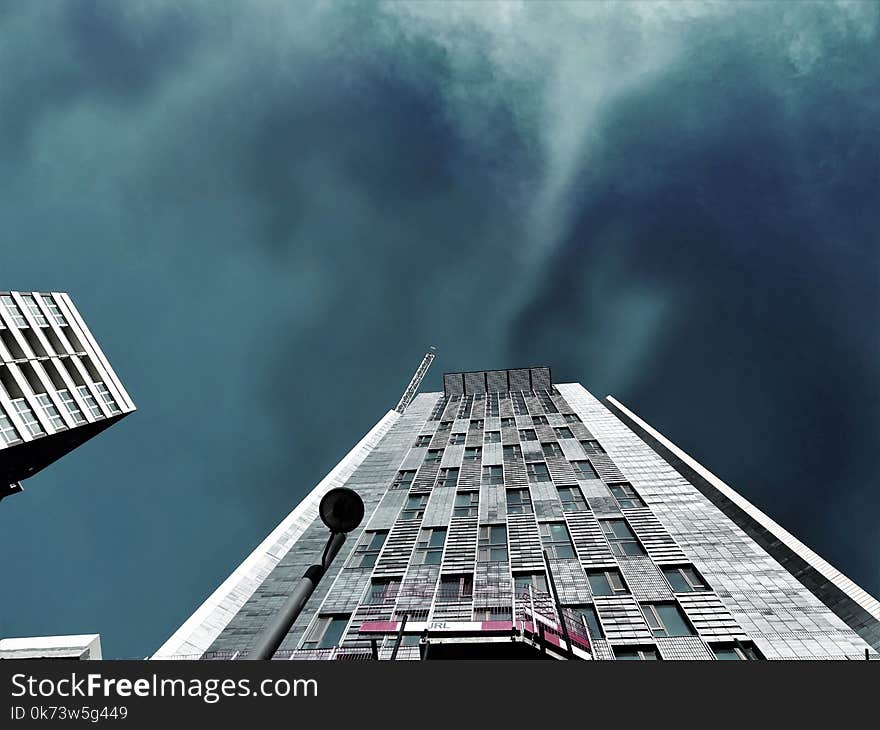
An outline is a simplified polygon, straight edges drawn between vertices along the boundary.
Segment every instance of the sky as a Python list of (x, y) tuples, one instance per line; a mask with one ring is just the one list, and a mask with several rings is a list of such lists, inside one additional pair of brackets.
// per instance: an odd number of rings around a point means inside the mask
[(149, 656), (396, 401), (429, 344), (439, 352), (423, 389), (439, 390), (441, 372), (547, 364), (558, 382), (580, 382), (600, 398), (611, 393), (875, 596), (880, 595), (880, 500), (877, 453), (880, 405), (880, 5), (873, 3), (402, 3), (197, 0), (0, 1), (0, 289), (68, 291), (130, 393), (139, 411), (25, 483), (25, 491), (0, 503), (0, 636), (101, 632), (105, 657)]

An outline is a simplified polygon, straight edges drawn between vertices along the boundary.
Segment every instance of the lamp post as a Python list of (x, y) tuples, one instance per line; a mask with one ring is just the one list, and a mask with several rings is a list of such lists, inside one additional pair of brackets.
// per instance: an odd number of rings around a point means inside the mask
[(361, 498), (354, 490), (344, 487), (329, 490), (320, 501), (319, 513), (323, 523), (330, 529), (330, 535), (324, 549), (320, 563), (314, 564), (309, 567), (282, 607), (271, 620), (258, 637), (255, 645), (246, 658), (254, 660), (271, 659), (342, 546), (348, 533), (359, 525), (364, 515), (364, 506)]

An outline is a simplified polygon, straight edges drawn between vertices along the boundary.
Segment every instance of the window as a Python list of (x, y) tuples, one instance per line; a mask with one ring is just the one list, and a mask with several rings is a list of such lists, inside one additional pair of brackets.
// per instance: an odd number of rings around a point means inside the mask
[(414, 495), (409, 495), (400, 516), (400, 520), (415, 520), (423, 517), (428, 498), (428, 494), (418, 494)]
[(57, 391), (58, 396), (66, 410), (72, 418), (75, 424), (85, 423), (86, 420), (78, 406), (67, 389), (62, 389)]
[(447, 575), (441, 576), (440, 583), (437, 594), (437, 602), (450, 602), (467, 601), (471, 600), (473, 593), (473, 577), (469, 574), (463, 575)]
[(545, 457), (562, 457), (563, 453), (558, 443), (554, 442), (548, 443), (542, 443), (542, 450)]
[(388, 535), (388, 531), (377, 531), (373, 532), (365, 532), (356, 546), (351, 561), (351, 567), (372, 567), (375, 565), (383, 545)]
[(77, 386), (77, 391), (81, 397), (85, 402), (87, 407), (94, 418), (99, 418), (103, 417), (103, 413), (100, 407), (92, 395), (91, 392), (87, 386)]
[(484, 484), (495, 485), (500, 485), (504, 483), (502, 466), (498, 465), (494, 465), (490, 466), (483, 466), (482, 473), (482, 480)]
[(532, 429), (521, 429), (519, 432), (521, 442), (522, 441), (537, 441), (537, 437), (536, 432)]
[(414, 470), (404, 470), (398, 472), (396, 477), (390, 489), (408, 490), (412, 484), (416, 473)]
[(27, 323), (25, 318), (12, 297), (8, 295), (3, 295), (0, 299), (6, 310), (16, 327), (21, 328), (27, 327)]
[(446, 535), (446, 528), (427, 528), (422, 530), (419, 539), (416, 544), (416, 550), (414, 556), (415, 564), (426, 565), (439, 565), (441, 564)]
[(594, 454), (604, 454), (605, 450), (601, 446), (597, 440), (583, 440), (579, 442), (587, 456)]
[(488, 608), (478, 609), (474, 611), (474, 621), (511, 621), (511, 609), (508, 607), (494, 607)]
[(481, 419), (472, 419), (470, 422), (469, 430), (473, 431), (476, 430), (482, 430), (484, 427), (484, 421)]
[(549, 473), (546, 464), (543, 462), (532, 462), (526, 464), (527, 477), (530, 482), (550, 481)]
[(0, 408), (0, 439), (7, 445), (19, 442), (21, 439), (17, 431), (5, 412)]
[(624, 594), (628, 593), (627, 588), (623, 581), (620, 571), (616, 569), (610, 569), (602, 571), (591, 571), (587, 572), (587, 578), (594, 596), (606, 596)]
[(527, 416), (529, 413), (522, 392), (514, 392), (512, 395), (514, 414), (520, 416)]
[(302, 649), (317, 649), (332, 648), (338, 645), (343, 635), (349, 621), (349, 615), (319, 615), (302, 644)]
[(488, 399), (487, 406), (487, 416), (492, 417), (499, 417), (499, 403), (497, 394), (490, 394)]
[(458, 517), (469, 517), (478, 515), (479, 492), (475, 491), (460, 491), (456, 495), (453, 512), (453, 516)]
[(431, 463), (435, 463), (439, 464), (442, 460), (443, 453), (443, 449), (428, 449), (424, 461), (425, 464)]
[(580, 423), (581, 419), (575, 414), (569, 413), (564, 414), (564, 419), (566, 423)]
[(36, 301), (32, 295), (23, 295), (22, 297), (28, 309), (39, 327), (48, 327), (49, 323)]
[(24, 398), (16, 399), (11, 401), (14, 409), (23, 421), (31, 436), (37, 436), (45, 434), (45, 432)]
[(453, 487), (457, 486), (459, 475), (459, 468), (442, 468), (440, 471), (436, 487)]
[(625, 509), (645, 507), (644, 503), (630, 484), (621, 483), (623, 484), (610, 484), (609, 489), (617, 501), (621, 509)]
[(529, 490), (526, 488), (520, 488), (518, 489), (508, 489), (506, 492), (506, 505), (508, 514), (531, 514), (533, 511)]
[(519, 598), (526, 597), (533, 594), (549, 594), (546, 576), (543, 572), (539, 573), (535, 573), (519, 574), (514, 576), (514, 595)]
[(541, 415), (537, 415), (532, 418), (534, 425), (548, 425), (548, 420), (545, 416)]
[(574, 618), (575, 625), (572, 632), (576, 635), (586, 633), (590, 638), (597, 639), (604, 638), (604, 633), (601, 627), (596, 609), (591, 605), (570, 607), (569, 611), (574, 613), (574, 617), (569, 616), (568, 621), (570, 628)]
[(485, 433), (485, 443), (501, 443), (501, 431), (489, 431)]
[(397, 597), (401, 583), (400, 579), (392, 578), (386, 578), (384, 579), (374, 579), (372, 580), (365, 598), (365, 603), (370, 604), (393, 603)]
[(56, 324), (60, 326), (67, 326), (67, 323), (60, 309), (51, 296), (44, 295), (42, 297), (44, 304), (49, 311)]
[(451, 433), (449, 443), (452, 445), (462, 445), (465, 443), (466, 433)]
[(45, 393), (36, 394), (36, 398), (48, 420), (56, 431), (66, 427), (64, 421), (50, 397)]
[(680, 608), (675, 603), (658, 603), (656, 604), (642, 604), (641, 609), (647, 623), (655, 637), (677, 637), (694, 635), (695, 633), (685, 618)]
[(503, 446), (503, 457), (505, 460), (516, 459), (522, 459), (522, 454), (521, 447), (518, 445)]
[(626, 521), (621, 519), (612, 519), (608, 520), (602, 520), (600, 523), (613, 552), (617, 556), (643, 555), (644, 553)]
[(115, 401), (104, 383), (100, 381), (94, 383), (99, 395), (103, 401), (108, 407), (111, 413), (115, 414), (121, 412)]
[(562, 486), (558, 488), (559, 498), (562, 504), (563, 510), (571, 512), (578, 511), (583, 511), (588, 509), (587, 504), (578, 486)]
[(684, 593), (708, 590), (708, 586), (693, 566), (678, 566), (674, 567), (663, 567), (663, 573), (675, 593)]
[(482, 451), (481, 447), (466, 447), (464, 452), (463, 461), (472, 461), (477, 462), (481, 461), (481, 455)]
[(506, 562), (508, 558), (507, 541), (507, 531), (505, 525), (489, 525), (480, 527), (479, 538), (478, 560), (482, 562)]
[(558, 413), (558, 409), (547, 392), (545, 391), (540, 391), (537, 395), (542, 405), (547, 413)]
[(543, 523), (539, 525), (540, 533), (543, 539), (543, 543), (548, 552), (549, 556), (561, 559), (574, 558), (576, 557), (565, 522), (558, 522), (556, 523)]
[(716, 660), (756, 661), (764, 659), (757, 650), (751, 643), (742, 642), (738, 642), (734, 644), (710, 644), (710, 648), (715, 656)]
[(415, 447), (427, 447), (430, 443), (432, 436), (430, 435), (419, 435), (415, 443)]
[(613, 648), (615, 659), (620, 660), (659, 660), (660, 658), (655, 647), (651, 646), (617, 646)]
[(573, 461), (572, 464), (578, 474), (578, 477), (582, 479), (598, 479), (598, 475), (589, 461)]
[(515, 427), (515, 418), (511, 417), (506, 417), (501, 419), (501, 424), (502, 428), (511, 428)]
[(447, 431), (451, 430), (453, 424), (452, 421), (441, 421), (438, 426), (438, 431)]
[(574, 438), (572, 431), (567, 427), (555, 427), (554, 431), (557, 437), (561, 439), (569, 439)]

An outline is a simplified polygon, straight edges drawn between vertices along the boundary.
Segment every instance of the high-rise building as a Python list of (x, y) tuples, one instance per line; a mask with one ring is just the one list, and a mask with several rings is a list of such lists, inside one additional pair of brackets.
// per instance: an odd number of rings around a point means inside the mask
[(135, 407), (68, 295), (63, 293), (40, 293), (0, 292), (0, 499), (21, 490), (20, 481), (33, 475), (133, 411)]
[(318, 501), (330, 488), (344, 484), (360, 493), (367, 511), (278, 650), (274, 658), (385, 659), (514, 657), (595, 659), (876, 659), (880, 641), (880, 604), (612, 397), (601, 403), (579, 384), (553, 384), (548, 367), (444, 374), (444, 392), (415, 395), (412, 383), (397, 409), (386, 414), (305, 499), (163, 645), (153, 657), (243, 658), (308, 566), (319, 558), (328, 533), (317, 517)]
[(100, 634), (87, 634), (85, 635), (70, 635), (12, 638), (0, 639), (0, 659), (58, 659), (81, 660), (102, 660)]

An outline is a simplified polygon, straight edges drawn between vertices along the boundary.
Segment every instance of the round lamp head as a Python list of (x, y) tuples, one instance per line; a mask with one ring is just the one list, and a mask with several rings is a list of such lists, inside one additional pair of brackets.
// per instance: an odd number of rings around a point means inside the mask
[(364, 505), (362, 499), (354, 490), (344, 487), (339, 487), (328, 491), (321, 500), (319, 507), (319, 513), (323, 522), (333, 533), (347, 533), (359, 526), (364, 514)]

